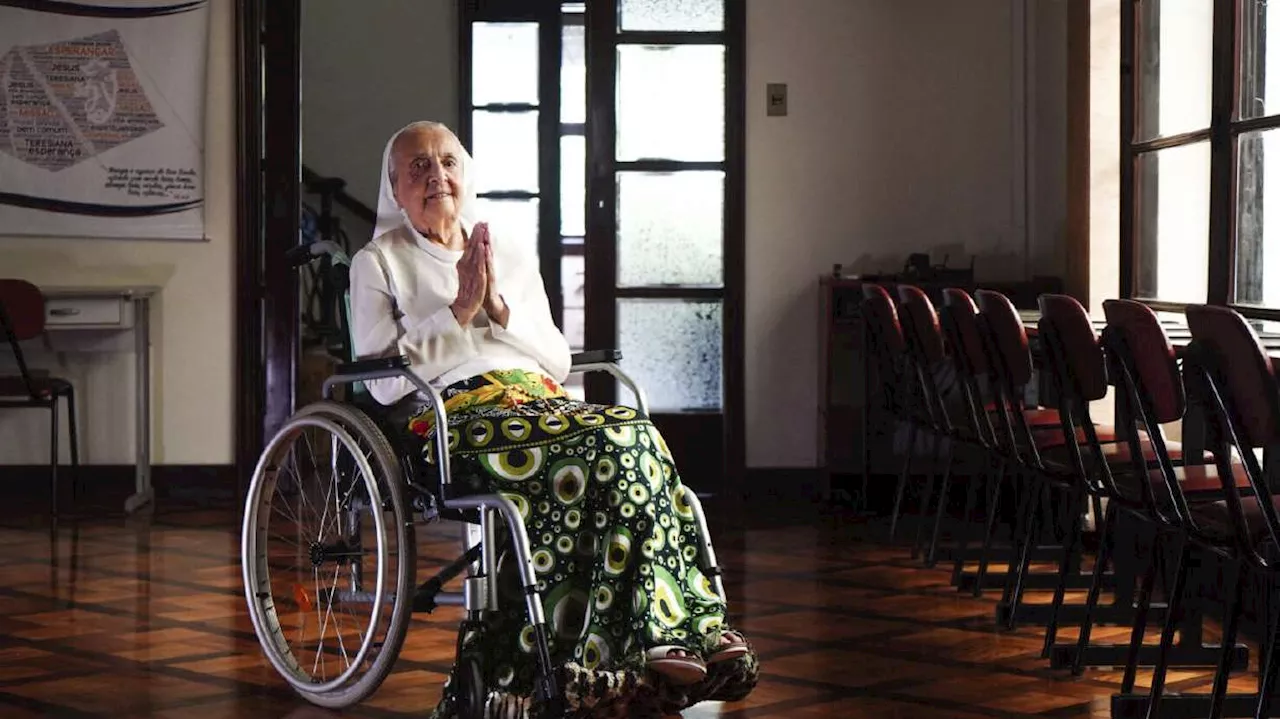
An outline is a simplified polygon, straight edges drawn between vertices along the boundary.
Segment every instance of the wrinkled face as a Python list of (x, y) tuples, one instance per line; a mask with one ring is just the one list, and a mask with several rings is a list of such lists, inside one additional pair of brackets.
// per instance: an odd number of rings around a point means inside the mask
[(458, 220), (463, 194), (463, 149), (455, 136), (445, 128), (423, 128), (406, 131), (397, 138), (392, 149), (393, 178), (392, 183), (395, 198), (417, 230), (427, 235), (441, 235)]

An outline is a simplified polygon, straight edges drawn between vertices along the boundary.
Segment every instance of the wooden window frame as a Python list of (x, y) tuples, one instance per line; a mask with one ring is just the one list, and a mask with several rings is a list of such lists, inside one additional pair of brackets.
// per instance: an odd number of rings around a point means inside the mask
[(1240, 159), (1237, 150), (1239, 137), (1245, 133), (1280, 127), (1280, 113), (1242, 120), (1239, 116), (1240, 63), (1243, 33), (1239, 25), (1244, 11), (1244, 0), (1213, 0), (1212, 90), (1209, 127), (1148, 140), (1137, 139), (1139, 109), (1143, 100), (1138, 74), (1140, 67), (1140, 40), (1142, 13), (1152, 6), (1142, 0), (1124, 0), (1121, 6), (1120, 91), (1120, 297), (1138, 299), (1156, 309), (1180, 313), (1188, 304), (1138, 296), (1138, 275), (1142, 266), (1137, 233), (1141, 228), (1136, 166), (1144, 154), (1208, 141), (1210, 150), (1210, 177), (1207, 304), (1229, 306), (1249, 318), (1280, 321), (1280, 308), (1235, 302), (1237, 205)]

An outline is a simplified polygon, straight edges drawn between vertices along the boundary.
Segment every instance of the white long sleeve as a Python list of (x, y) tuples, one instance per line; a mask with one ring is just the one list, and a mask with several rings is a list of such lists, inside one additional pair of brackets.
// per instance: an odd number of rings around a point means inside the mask
[(535, 257), (521, 257), (519, 248), (507, 248), (500, 252), (495, 244), (495, 258), (494, 263), (498, 286), (509, 309), (508, 321), (505, 328), (495, 322), (489, 323), (493, 337), (528, 355), (536, 361), (547, 375), (558, 382), (565, 382), (571, 367), (571, 351), (567, 340), (554, 322), (545, 288)]
[[(439, 388), (484, 372), (501, 369), (522, 369), (543, 373), (562, 383), (568, 374), (570, 362), (568, 343), (553, 321), (536, 260), (496, 237), (492, 238), (497, 283), (510, 310), (506, 329), (492, 322), (482, 311), (468, 328), (460, 326), (450, 308), (458, 289), (456, 265), (463, 253), (444, 249), (405, 227), (381, 235), (355, 254), (351, 269), (352, 330), (355, 354), (360, 359), (404, 355), (410, 359), (410, 370)], [(398, 377), (367, 382), (370, 393), (379, 402), (388, 406), (416, 389), (408, 380)]]

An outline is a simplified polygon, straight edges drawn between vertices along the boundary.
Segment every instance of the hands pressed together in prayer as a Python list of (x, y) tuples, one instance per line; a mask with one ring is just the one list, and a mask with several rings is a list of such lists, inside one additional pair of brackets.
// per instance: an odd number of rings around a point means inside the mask
[(456, 265), (459, 283), (458, 292), (451, 308), (458, 322), (464, 327), (469, 325), (482, 308), (491, 320), (505, 328), (509, 314), (508, 308), (497, 287), (497, 281), (493, 266), (493, 255), (487, 223), (477, 223), (466, 244), (463, 255)]

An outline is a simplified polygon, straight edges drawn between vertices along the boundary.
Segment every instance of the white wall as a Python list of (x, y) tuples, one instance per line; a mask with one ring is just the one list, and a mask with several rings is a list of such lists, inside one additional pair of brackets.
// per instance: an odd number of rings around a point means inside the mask
[(1067, 258), (1067, 78), (1067, 6), (1072, 0), (1036, 0), (1026, 4), (1028, 11), (1028, 102), (1031, 112), (1028, 128), (1029, 157), (1028, 180), (1031, 185), (1031, 206), (1030, 269), (1032, 275), (1065, 277)]
[[(455, 0), (307, 0), (302, 4), (301, 113), (303, 163), (322, 175), (347, 179), (347, 193), (376, 209), (379, 163), (387, 139), (399, 128), (415, 120), (436, 120), (456, 128), (458, 111), (457, 4)], [(369, 238), (351, 238), (357, 245)]]
[[(894, 271), (911, 251), (950, 252), (953, 265), (976, 253), (978, 279), (1024, 279), (1030, 272), (1060, 274), (1065, 216), (1065, 124), (1065, 27), (1065, 2), (1048, 2), (1022, 20), (1019, 0), (750, 0), (747, 21), (747, 209), (746, 226), (748, 467), (812, 466), (816, 464), (818, 277), (838, 262), (855, 271)], [(789, 84), (789, 116), (766, 117), (765, 85), (776, 81)]]
[[(1019, 105), (1017, 0), (752, 0), (748, 3), (747, 104), (747, 392), (749, 467), (815, 465), (817, 278), (836, 262), (868, 269), (896, 269), (911, 249), (950, 248), (955, 263), (962, 249), (979, 253), (979, 276), (1009, 278), (1061, 272), (1064, 76), (1065, 0), (1043, 0), (1027, 17), (1028, 103)], [(60, 262), (82, 265), (168, 264), (174, 273), (155, 311), (155, 462), (221, 464), (233, 458), (234, 50), (231, 0), (213, 0), (207, 124), (208, 244), (0, 238), (0, 251), (49, 252)], [(304, 4), (303, 157), (315, 171), (348, 178), (350, 193), (372, 205), (376, 197), (377, 158), (389, 133), (415, 118), (457, 123), (455, 3), (450, 0), (308, 0)], [(131, 463), (131, 356), (69, 357), (83, 398), (84, 460), (99, 463)], [(37, 463), (47, 454), (46, 423), (37, 413), (18, 419), (0, 414), (0, 462)], [(789, 117), (765, 117), (764, 88), (767, 82), (789, 83)], [(1028, 156), (1031, 182), (1022, 181), (1021, 155)], [(1027, 112), (1026, 147), (1016, 120)], [(1021, 186), (1028, 195), (1020, 211)]]
[[(206, 243), (0, 237), (0, 274), (4, 274), (5, 259), (40, 257), (51, 266), (75, 268), (77, 272), (112, 271), (139, 265), (167, 265), (173, 273), (153, 309), (153, 462), (175, 464), (229, 464), (233, 461), (234, 371), (234, 283), (233, 272), (235, 218), (234, 195), (235, 180), (234, 25), (233, 0), (212, 0), (205, 145)], [(45, 357), (46, 366), (75, 382), (81, 407), (82, 461), (99, 464), (133, 464), (133, 354), (67, 354), (59, 367), (57, 357)], [(43, 463), (48, 457), (48, 414), (34, 410), (0, 412), (0, 464)]]

